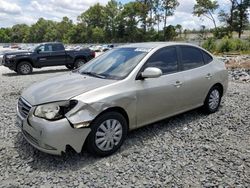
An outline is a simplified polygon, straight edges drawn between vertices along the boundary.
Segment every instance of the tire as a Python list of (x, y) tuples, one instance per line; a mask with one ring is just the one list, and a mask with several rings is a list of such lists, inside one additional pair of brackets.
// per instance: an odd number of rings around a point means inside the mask
[(17, 66), (17, 73), (23, 75), (27, 75), (32, 73), (33, 69), (32, 65), (28, 62), (26, 61), (22, 61), (24, 62), (20, 62)]
[(120, 113), (114, 112), (108, 112), (101, 115), (94, 120), (91, 124), (91, 131), (87, 139), (87, 143), (86, 144), (88, 152), (94, 155), (96, 155), (102, 157), (110, 155), (116, 152), (121, 146), (126, 138), (128, 127), (126, 119)]
[(69, 70), (73, 70), (74, 69), (74, 65), (68, 64), (64, 66), (66, 66), (66, 68), (68, 68)]
[(211, 88), (205, 100), (203, 108), (205, 113), (212, 114), (210, 113), (214, 113), (219, 110), (218, 109), (220, 105), (222, 96), (221, 88), (217, 86), (215, 86)]
[(87, 62), (83, 59), (78, 59), (75, 61), (74, 68), (76, 68), (77, 69), (86, 63)]

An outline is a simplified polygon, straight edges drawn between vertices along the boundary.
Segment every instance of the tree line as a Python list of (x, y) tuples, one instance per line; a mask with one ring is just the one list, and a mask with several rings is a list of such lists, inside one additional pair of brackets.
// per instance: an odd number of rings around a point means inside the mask
[[(166, 41), (173, 40), (177, 38), (184, 38), (190, 30), (184, 30), (180, 24), (175, 26), (167, 24), (168, 18), (174, 14), (176, 9), (179, 5), (178, 0), (138, 0), (124, 4), (114, 0), (110, 0), (105, 7), (98, 3), (90, 7), (77, 17), (77, 23), (75, 23), (67, 17), (63, 17), (62, 21), (58, 22), (41, 18), (35, 23), (30, 26), (23, 24), (19, 24), (15, 25), (10, 28), (0, 28), (0, 43), (14, 42), (16, 43), (20, 42), (35, 43), (50, 41), (61, 41), (67, 43), (87, 43), (130, 42), (153, 41)], [(200, 17), (202, 19), (206, 17), (213, 23), (214, 27), (212, 31), (216, 38), (221, 38), (225, 36), (231, 37), (233, 32), (237, 32), (240, 39), (244, 29), (249, 25), (248, 12), (250, 5), (250, 0), (228, 0), (228, 11), (222, 10), (221, 11), (217, 0), (197, 0), (193, 8), (193, 15)], [(218, 28), (214, 15), (218, 12), (218, 17), (223, 26)], [(205, 26), (202, 26), (201, 31), (205, 31)]]

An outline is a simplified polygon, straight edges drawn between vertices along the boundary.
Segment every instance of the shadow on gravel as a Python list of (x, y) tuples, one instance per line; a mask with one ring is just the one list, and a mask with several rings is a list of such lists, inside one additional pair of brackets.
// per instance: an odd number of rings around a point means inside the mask
[[(53, 69), (55, 70), (41, 70), (35, 71), (30, 75), (48, 74), (51, 73), (69, 72), (69, 70), (67, 69), (55, 69), (57, 70)], [(22, 76), (24, 75), (19, 75), (15, 72), (10, 72), (12, 73), (4, 73), (1, 75), (8, 77)]]
[[(72, 151), (68, 152), (63, 156), (55, 156), (44, 153), (39, 151), (31, 146), (27, 142), (23, 137), (21, 133), (18, 133), (14, 140), (15, 148), (19, 154), (20, 158), (25, 162), (23, 163), (28, 163), (32, 169), (40, 171), (49, 172), (53, 170), (59, 171), (70, 170), (75, 171), (79, 169), (82, 169), (89, 165), (93, 165), (94, 163), (103, 159), (104, 158), (95, 157), (85, 152), (85, 153), (78, 154)], [(126, 157), (131, 154), (131, 148), (135, 148), (133, 152), (140, 152), (140, 147), (145, 147), (144, 142), (151, 139), (155, 139), (155, 137), (160, 137), (166, 132), (171, 133), (175, 129), (181, 127), (185, 124), (189, 124), (198, 119), (206, 117), (199, 109), (197, 109), (161, 121), (132, 131), (130, 132), (121, 149), (115, 154), (109, 157), (111, 158), (117, 155), (122, 155), (122, 157)]]

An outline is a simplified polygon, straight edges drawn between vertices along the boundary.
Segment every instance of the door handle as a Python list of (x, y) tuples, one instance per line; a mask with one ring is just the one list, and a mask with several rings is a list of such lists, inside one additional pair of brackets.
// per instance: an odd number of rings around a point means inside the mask
[(211, 79), (212, 77), (211, 73), (208, 73), (206, 76), (207, 79)]
[(183, 84), (182, 82), (178, 81), (177, 80), (175, 84), (173, 84), (173, 85), (178, 88)]

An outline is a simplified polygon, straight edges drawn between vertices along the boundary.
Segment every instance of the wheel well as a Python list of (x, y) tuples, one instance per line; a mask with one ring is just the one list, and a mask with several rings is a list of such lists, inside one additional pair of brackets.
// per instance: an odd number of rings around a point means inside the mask
[(16, 69), (18, 65), (22, 62), (29, 62), (33, 68), (33, 64), (31, 60), (27, 59), (22, 59), (18, 60), (18, 61), (16, 65)]
[(87, 61), (85, 57), (78, 57), (74, 59), (76, 60), (73, 62), (75, 62), (80, 59), (83, 59), (86, 63)]
[(129, 118), (127, 113), (123, 108), (119, 107), (112, 107), (110, 108), (109, 108), (100, 113), (97, 117), (107, 112), (117, 112), (121, 114), (122, 116), (123, 114), (123, 116), (126, 120), (128, 127), (129, 130)]
[(217, 84), (213, 85), (213, 87), (218, 87), (219, 89), (220, 94), (221, 92), (221, 96), (223, 96), (223, 85), (219, 83), (215, 83)]

